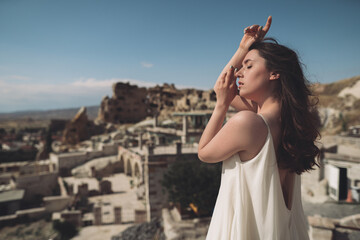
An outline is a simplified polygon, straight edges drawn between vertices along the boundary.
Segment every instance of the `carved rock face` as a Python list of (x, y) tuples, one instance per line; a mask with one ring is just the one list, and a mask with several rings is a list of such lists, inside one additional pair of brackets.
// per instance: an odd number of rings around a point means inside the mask
[(75, 116), (67, 125), (63, 133), (63, 140), (62, 138), (63, 143), (70, 144), (75, 144), (81, 141), (87, 140), (89, 138), (87, 130), (87, 126), (89, 122), (87, 116), (85, 107), (82, 107)]
[(63, 132), (62, 143), (67, 144), (73, 145), (78, 143), (82, 141), (90, 139), (90, 137), (94, 135), (103, 133), (104, 132), (104, 128), (103, 126), (99, 126), (94, 124), (93, 121), (88, 120), (86, 109), (85, 107), (82, 107), (75, 116), (66, 126)]
[(215, 105), (214, 93), (212, 90), (208, 91), (189, 89), (177, 90), (173, 84), (165, 84), (162, 86), (157, 86), (150, 88), (140, 88), (132, 84), (119, 82), (112, 85), (113, 95), (110, 99), (108, 96), (103, 98), (98, 116), (97, 121), (111, 123), (135, 123), (145, 119), (147, 117), (157, 115), (160, 119), (171, 118), (171, 114), (176, 111), (178, 112), (194, 110), (201, 110), (212, 109)]

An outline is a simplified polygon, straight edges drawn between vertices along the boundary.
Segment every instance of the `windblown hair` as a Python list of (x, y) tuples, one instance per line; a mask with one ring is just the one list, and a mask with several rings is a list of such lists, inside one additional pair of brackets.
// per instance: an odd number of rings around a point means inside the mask
[(320, 121), (315, 106), (318, 101), (313, 95), (309, 87), (310, 83), (305, 77), (297, 54), (292, 50), (282, 45), (278, 44), (276, 40), (268, 38), (260, 42), (255, 42), (250, 48), (250, 50), (258, 50), (260, 56), (265, 59), (267, 70), (280, 74), (275, 90), (276, 97), (281, 101), (281, 139), (277, 151), (277, 158), (278, 166), (299, 174), (312, 169), (314, 165), (319, 166), (318, 161), (320, 154), (320, 150), (315, 144), (316, 139), (320, 136), (318, 129)]

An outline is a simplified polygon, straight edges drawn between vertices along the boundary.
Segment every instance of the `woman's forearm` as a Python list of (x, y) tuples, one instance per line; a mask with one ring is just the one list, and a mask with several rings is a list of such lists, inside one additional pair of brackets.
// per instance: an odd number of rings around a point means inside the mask
[(221, 73), (223, 73), (227, 71), (227, 69), (229, 69), (231, 65), (232, 66), (235, 68), (240, 69), (242, 67), (242, 63), (248, 51), (249, 50), (245, 49), (239, 47), (236, 51), (232, 58), (230, 60), (224, 68)]
[(198, 149), (198, 153), (201, 154), (201, 149), (206, 146), (219, 131), (221, 128), (225, 119), (226, 113), (228, 109), (228, 106), (217, 104), (205, 129), (203, 133), (199, 142)]
[(243, 97), (240, 97), (238, 94), (237, 97), (236, 95), (230, 105), (231, 106), (237, 110), (237, 111), (248, 110), (255, 112), (257, 112), (258, 105), (254, 102), (250, 100)]

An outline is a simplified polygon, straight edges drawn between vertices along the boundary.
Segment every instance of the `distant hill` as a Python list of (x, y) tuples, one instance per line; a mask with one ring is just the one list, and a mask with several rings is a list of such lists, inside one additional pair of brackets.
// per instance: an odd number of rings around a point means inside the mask
[[(76, 114), (79, 111), (80, 107), (79, 108), (59, 109), (54, 110), (34, 111), (23, 111), (8, 113), (0, 113), (0, 120), (12, 120), (27, 119), (40, 120), (61, 119), (72, 119)], [(89, 119), (93, 120), (97, 117), (99, 108), (99, 106), (89, 106), (85, 108), (87, 109), (87, 115)]]
[(358, 81), (360, 80), (360, 76), (356, 76), (354, 77), (345, 79), (337, 81), (332, 83), (324, 84), (316, 84), (314, 87), (314, 91), (318, 94), (322, 96), (324, 96), (337, 97), (343, 89), (347, 88), (351, 88), (355, 86)]
[(318, 107), (322, 121), (322, 133), (325, 135), (330, 135), (339, 133), (347, 129), (348, 127), (360, 124), (360, 76), (356, 76), (351, 78), (340, 80), (332, 83), (324, 84), (317, 84), (313, 86), (313, 90), (319, 99)]

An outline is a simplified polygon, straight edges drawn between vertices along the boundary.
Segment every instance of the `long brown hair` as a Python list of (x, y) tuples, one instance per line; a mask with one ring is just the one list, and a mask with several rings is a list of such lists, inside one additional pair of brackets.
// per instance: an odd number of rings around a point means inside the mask
[(279, 167), (288, 169), (298, 174), (313, 169), (314, 164), (318, 166), (317, 160), (320, 155), (320, 150), (315, 144), (316, 139), (321, 136), (318, 131), (319, 123), (319, 118), (315, 106), (317, 103), (309, 87), (310, 83), (303, 74), (302, 65), (296, 52), (283, 45), (278, 44), (276, 40), (269, 38), (254, 43), (249, 50), (258, 50), (260, 56), (265, 59), (267, 69), (279, 74), (279, 77), (276, 89), (276, 97), (281, 101), (281, 140), (277, 150), (277, 160)]

